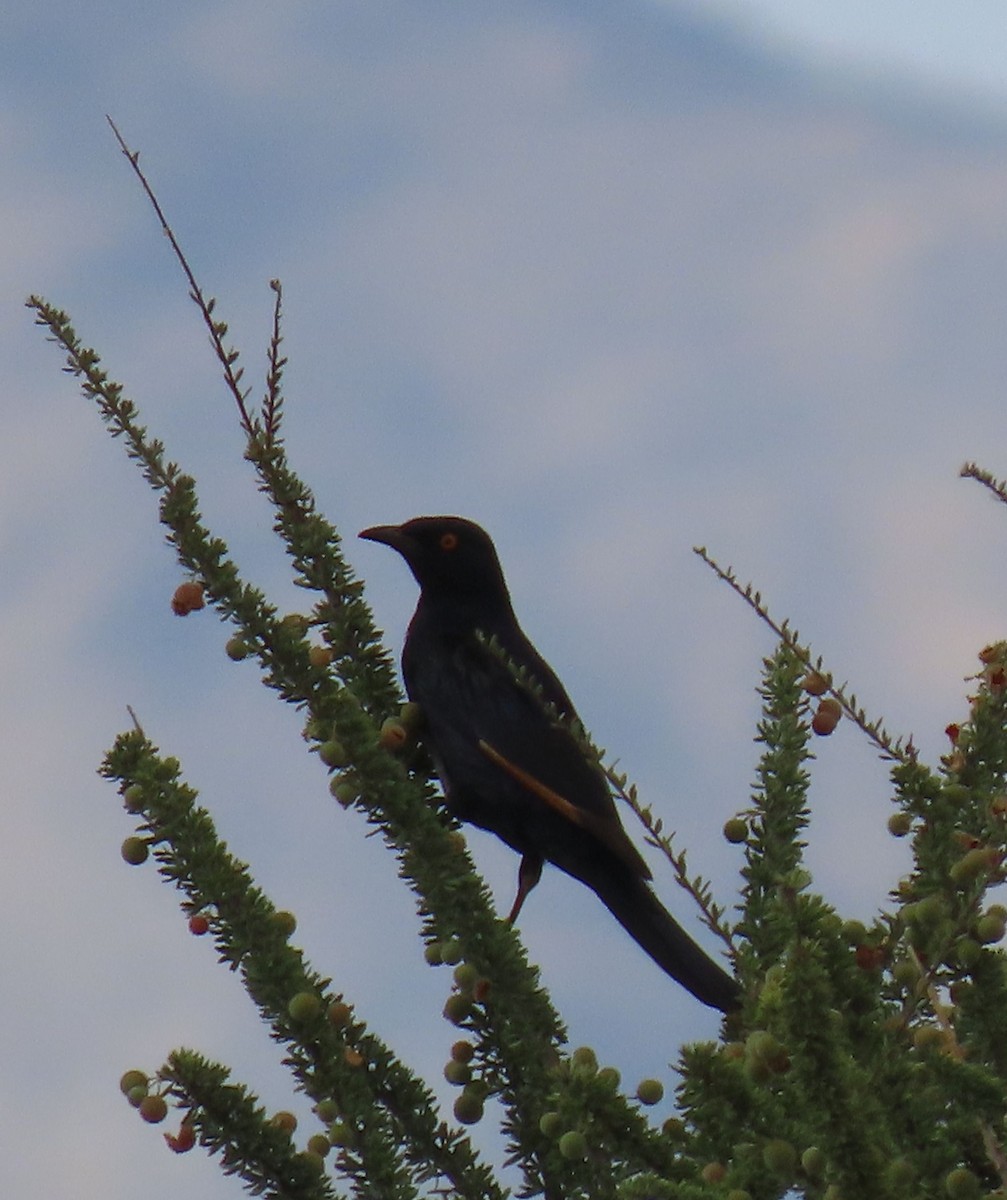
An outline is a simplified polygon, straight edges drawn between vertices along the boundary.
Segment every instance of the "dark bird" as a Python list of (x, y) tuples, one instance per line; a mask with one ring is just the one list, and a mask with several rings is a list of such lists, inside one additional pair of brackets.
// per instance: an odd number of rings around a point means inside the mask
[(546, 701), (571, 720), (577, 716), (564, 687), (518, 626), (494, 544), (482, 528), (460, 517), (420, 517), (398, 526), (378, 526), (362, 531), (360, 537), (389, 545), (403, 556), (422, 589), (405, 641), (401, 665), (408, 696), (422, 707), (427, 741), (450, 809), (457, 817), (493, 832), (522, 855), (517, 896), (509, 919), (513, 921), (547, 860), (590, 887), (640, 946), (668, 973), (702, 1002), (727, 1013), (739, 1007), (738, 983), (700, 949), (659, 902), (649, 886), (650, 871), (622, 827), (607, 783), (598, 765), (587, 756), (569, 730), (557, 724), (482, 638), (495, 638), (509, 659), (530, 672)]

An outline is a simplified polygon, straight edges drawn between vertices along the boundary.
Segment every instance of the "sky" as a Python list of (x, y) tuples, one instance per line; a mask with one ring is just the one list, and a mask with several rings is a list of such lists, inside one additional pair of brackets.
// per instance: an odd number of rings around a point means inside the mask
[[(438, 511), (469, 515), (494, 534), (523, 626), (563, 679), (586, 722), (689, 851), (690, 863), (731, 904), (742, 856), (721, 838), (722, 822), (747, 805), (756, 761), (757, 675), (773, 637), (691, 552), (698, 543), (753, 583), (875, 715), (937, 760), (948, 721), (962, 719), (978, 649), (1002, 635), (1004, 513), (958, 470), (967, 458), (1007, 475), (1007, 348), (1001, 320), (1007, 282), (1007, 97), (1002, 76), (1007, 24), (993, 3), (866, 6), (727, 0), (515, 0), (510, 5), (388, 2), (175, 4), (148, 11), (101, 0), (7, 11), (0, 55), (2, 357), (6, 370), (0, 487), (2, 722), (0, 1063), (0, 1193), (106, 1198), (240, 1195), (200, 1152), (175, 1158), (118, 1096), (122, 1070), (155, 1067), (180, 1043), (227, 1062), (273, 1108), (296, 1106), (281, 1064), (237, 983), (186, 930), (174, 897), (149, 868), (126, 868), (118, 848), (133, 826), (95, 770), (132, 707), (163, 752), (177, 755), (229, 844), (277, 903), (298, 913), (298, 942), (402, 1057), (436, 1086), (454, 1033), (439, 1016), (450, 982), (422, 962), (411, 903), (382, 847), (329, 799), (321, 766), (303, 750), (298, 719), (222, 651), (230, 631), (210, 612), (175, 619), (168, 604), (180, 573), (157, 525), (153, 497), (20, 305), (34, 291), (65, 308), (172, 456), (197, 477), (204, 514), (246, 572), (286, 611), (301, 605), (243, 453), (236, 419), (176, 264), (104, 121), (110, 113), (140, 157), (205, 290), (216, 297), (252, 381), (264, 372), (274, 276), (285, 283), (288, 439), (291, 461), (338, 527), (396, 654), (416, 595), (397, 556), (352, 536), (359, 528)], [(583, 888), (549, 871), (522, 916), (521, 930), (576, 1044), (589, 1043), (630, 1082), (670, 1072), (681, 1041), (715, 1036), (718, 1019), (663, 977)], [(907, 866), (906, 848), (885, 834), (890, 799), (884, 764), (853, 726), (816, 745), (807, 858), (818, 888), (845, 915), (870, 918)], [(517, 873), (513, 854), (476, 831), (469, 843), (504, 909)], [(693, 933), (705, 937), (667, 869), (651, 857), (658, 891)]]

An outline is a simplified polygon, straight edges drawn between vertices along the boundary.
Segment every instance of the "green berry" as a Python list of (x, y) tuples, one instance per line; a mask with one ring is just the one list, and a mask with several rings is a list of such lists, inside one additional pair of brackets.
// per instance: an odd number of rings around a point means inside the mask
[(335, 1101), (330, 1098), (326, 1098), (318, 1102), (315, 1107), (315, 1111), (320, 1121), (327, 1125), (334, 1121), (339, 1115), (339, 1107)]
[(159, 761), (157, 765), (156, 773), (159, 778), (168, 781), (174, 780), (181, 773), (181, 764), (178, 758), (174, 756), (169, 756)]
[(471, 1042), (464, 1040), (459, 1040), (454, 1043), (451, 1048), (451, 1057), (454, 1061), (462, 1063), (467, 1063), (471, 1061), (474, 1056), (475, 1048)]
[(801, 1168), (810, 1179), (815, 1180), (821, 1179), (824, 1174), (827, 1164), (826, 1156), (820, 1148), (813, 1146), (808, 1148), (801, 1154)]
[(620, 1072), (614, 1067), (609, 1066), (603, 1068), (598, 1071), (597, 1078), (598, 1083), (607, 1088), (613, 1091), (617, 1090), (620, 1084), (621, 1080)]
[(135, 814), (141, 812), (143, 808), (145, 793), (141, 785), (135, 783), (128, 786), (123, 793), (123, 803), (127, 811)]
[(298, 1153), (296, 1158), (302, 1162), (317, 1174), (321, 1174), (324, 1169), (324, 1155), (316, 1152), (309, 1148)]
[(250, 652), (250, 648), (243, 638), (239, 635), (234, 635), (225, 643), (225, 651), (228, 657), (233, 661), (241, 661), (247, 657)]
[(326, 1156), (331, 1148), (331, 1143), (326, 1135), (319, 1133), (311, 1136), (307, 1143), (307, 1153), (315, 1154), (322, 1158)]
[(360, 790), (354, 779), (345, 774), (335, 776), (330, 780), (329, 787), (330, 793), (343, 808), (348, 808), (357, 800), (360, 794)]
[(281, 932), (284, 937), (288, 937), (292, 935), (296, 929), (297, 923), (295, 915), (289, 911), (283, 910), (278, 910), (272, 914), (271, 919), (275, 927)]
[(446, 1019), (455, 1025), (463, 1023), (471, 1015), (473, 1004), (471, 997), (461, 993), (452, 993), (444, 1004), (443, 1014)]
[(1002, 940), (1007, 930), (1007, 922), (999, 913), (994, 913), (990, 910), (982, 915), (976, 922), (975, 927), (976, 940), (983, 944), (991, 944)]
[(906, 907), (905, 914), (910, 923), (923, 928), (935, 928), (947, 915), (947, 905), (943, 897), (936, 894), (931, 894)]
[(128, 1094), (136, 1088), (142, 1087), (145, 1095), (149, 1082), (147, 1074), (137, 1069), (127, 1070), (122, 1076), (119, 1085), (121, 1090), (124, 1095)]
[(472, 1075), (471, 1068), (468, 1064), (451, 1059), (444, 1065), (443, 1074), (447, 1082), (455, 1086), (463, 1086), (471, 1082)]
[(478, 1092), (466, 1089), (456, 1098), (453, 1108), (454, 1116), (462, 1125), (473, 1125), (482, 1119), (484, 1109), (483, 1098)]
[(356, 1140), (354, 1127), (341, 1120), (337, 1120), (331, 1124), (328, 1130), (328, 1139), (333, 1146), (352, 1147)]
[(897, 961), (892, 968), (893, 977), (902, 987), (910, 987), (920, 978), (920, 970), (916, 963), (910, 958), (904, 958)]
[(977, 1200), (981, 1193), (981, 1186), (978, 1177), (966, 1168), (955, 1168), (945, 1178), (945, 1190), (950, 1200)]
[(477, 968), (472, 964), (463, 962), (456, 966), (453, 975), (454, 981), (461, 991), (471, 992), (479, 978), (479, 973)]
[(723, 1163), (713, 1161), (705, 1164), (700, 1173), (702, 1179), (705, 1183), (712, 1184), (719, 1184), (726, 1178), (727, 1170)]
[(911, 831), (913, 821), (910, 813), (901, 810), (892, 814), (889, 818), (887, 824), (888, 829), (891, 834), (896, 837), (904, 837)]
[(551, 1139), (555, 1139), (559, 1137), (564, 1125), (562, 1116), (558, 1112), (552, 1111), (543, 1114), (539, 1121), (539, 1128), (541, 1133), (545, 1136)]
[(143, 864), (149, 856), (149, 846), (147, 840), (138, 836), (131, 836), (123, 841), (121, 848), (121, 855), (126, 864), (137, 866)]
[(978, 846), (968, 851), (951, 866), (949, 873), (950, 877), (954, 883), (961, 885), (975, 881), (981, 876), (994, 870), (998, 864), (1000, 856), (998, 851), (988, 846)]
[(745, 842), (748, 836), (749, 832), (748, 822), (743, 818), (739, 816), (735, 816), (727, 821), (723, 827), (723, 834), (726, 840), (732, 844), (739, 844)]
[(293, 1021), (300, 1023), (306, 1022), (315, 1018), (321, 1013), (322, 1001), (314, 992), (301, 992), (294, 995), (288, 1003), (288, 1014)]
[(885, 1169), (885, 1180), (892, 1189), (906, 1189), (914, 1180), (916, 1176), (916, 1171), (912, 1163), (908, 1159), (900, 1158), (891, 1161)]
[(763, 1148), (763, 1160), (768, 1170), (779, 1177), (789, 1179), (793, 1177), (796, 1171), (798, 1158), (796, 1150), (791, 1143), (783, 1139), (770, 1139)]
[(585, 1046), (574, 1050), (571, 1056), (571, 1062), (574, 1068), (588, 1072), (592, 1072), (596, 1071), (598, 1066), (597, 1059), (595, 1052), (591, 1047)]
[(462, 945), (458, 939), (450, 939), (441, 944), (441, 961), (446, 964), (453, 966), (461, 962), (463, 955)]
[(439, 942), (432, 942), (427, 944), (424, 950), (424, 957), (426, 962), (430, 965), (439, 965), (443, 963), (443, 944)]
[(588, 1151), (588, 1144), (585, 1135), (579, 1130), (569, 1130), (560, 1136), (558, 1143), (558, 1148), (561, 1156), (569, 1160), (581, 1160), (587, 1157)]
[(642, 1104), (650, 1106), (658, 1104), (664, 1097), (664, 1085), (657, 1079), (644, 1079), (639, 1083), (636, 1093), (637, 1098)]
[(756, 1030), (751, 1033), (745, 1043), (745, 1061), (765, 1065), (773, 1073), (781, 1073), (789, 1069), (790, 1061), (786, 1048), (767, 1030)]
[(331, 739), (321, 743), (318, 749), (319, 758), (327, 767), (335, 769), (348, 765), (349, 759), (344, 745), (338, 739)]
[(976, 940), (966, 937), (961, 937), (954, 944), (954, 958), (958, 965), (968, 971), (977, 964), (982, 954), (982, 948)]

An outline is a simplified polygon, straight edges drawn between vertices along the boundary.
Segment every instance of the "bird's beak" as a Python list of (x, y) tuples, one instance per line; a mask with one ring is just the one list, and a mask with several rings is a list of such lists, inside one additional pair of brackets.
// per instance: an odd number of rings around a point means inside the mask
[(409, 539), (400, 526), (392, 525), (384, 525), (367, 528), (359, 533), (360, 538), (385, 544), (400, 552), (404, 553), (409, 544)]

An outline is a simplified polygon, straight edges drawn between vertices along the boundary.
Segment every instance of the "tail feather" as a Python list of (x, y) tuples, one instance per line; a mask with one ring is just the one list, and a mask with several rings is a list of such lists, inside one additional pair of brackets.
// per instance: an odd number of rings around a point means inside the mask
[(644, 880), (626, 873), (611, 873), (594, 888), (599, 897), (624, 928), (661, 968), (703, 1003), (727, 1014), (740, 1008), (741, 993), (738, 983), (696, 944), (661, 904)]

